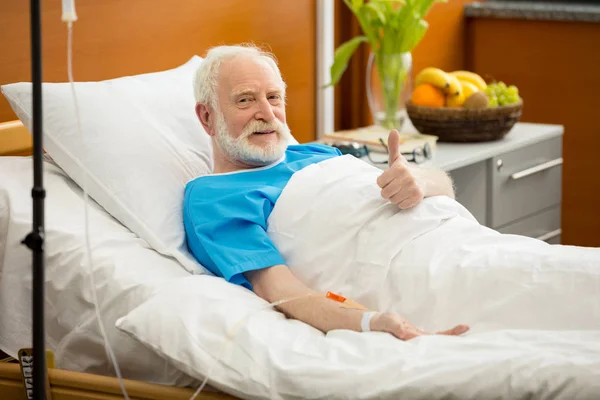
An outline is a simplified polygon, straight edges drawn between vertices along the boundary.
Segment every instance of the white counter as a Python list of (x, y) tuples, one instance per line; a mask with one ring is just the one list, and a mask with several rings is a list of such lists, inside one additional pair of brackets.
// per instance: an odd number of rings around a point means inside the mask
[[(473, 143), (450, 143), (438, 142), (431, 159), (419, 165), (422, 166), (439, 168), (446, 171), (450, 171), (485, 160), (503, 153), (518, 149), (533, 144), (555, 137), (563, 135), (564, 129), (562, 125), (523, 123), (517, 123), (513, 128), (503, 139), (496, 141)], [(372, 153), (371, 155), (374, 161), (385, 160), (387, 157), (382, 154)], [(408, 120), (407, 127), (402, 131), (409, 132), (416, 132), (410, 123)], [(387, 167), (386, 165), (378, 165), (383, 169)]]

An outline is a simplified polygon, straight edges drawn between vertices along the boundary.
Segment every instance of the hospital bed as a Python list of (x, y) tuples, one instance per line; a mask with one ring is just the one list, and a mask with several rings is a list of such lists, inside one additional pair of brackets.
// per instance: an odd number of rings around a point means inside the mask
[[(337, 331), (324, 335), (309, 326), (283, 317), (247, 290), (211, 276), (188, 273), (174, 258), (163, 256), (92, 200), (89, 206), (95, 278), (99, 289), (100, 308), (111, 345), (117, 354), (129, 394), (149, 399), (188, 398), (208, 373), (211, 392), (202, 392), (199, 399), (254, 398), (459, 398), (464, 399), (497, 396), (501, 398), (568, 398), (578, 393), (582, 399), (593, 398), (590, 393), (598, 393), (597, 373), (600, 369), (600, 333), (592, 320), (589, 327), (578, 331), (498, 330), (460, 338), (441, 337), (403, 342), (384, 334)], [(49, 373), (57, 398), (120, 398), (119, 387), (92, 314), (89, 292), (88, 270), (83, 261), (82, 214), (82, 190), (48, 155), (45, 162), (47, 195), (47, 286), (46, 315), (48, 347), (55, 352), (59, 369)], [(31, 330), (30, 303), (29, 251), (18, 243), (30, 228), (31, 215), (29, 195), (31, 160), (27, 157), (0, 157), (0, 348), (12, 355), (21, 347), (27, 347)], [(7, 398), (20, 398), (22, 386), (16, 365), (0, 365), (0, 389)], [(581, 263), (588, 265), (598, 253), (582, 253)], [(590, 297), (590, 307), (598, 303)], [(441, 232), (439, 240), (449, 236)]]
[[(194, 57), (180, 67), (154, 74), (118, 78), (107, 82), (88, 82), (77, 85), (85, 142), (75, 128), (73, 102), (68, 86), (62, 84), (48, 85), (45, 95), (46, 201), (46, 314), (47, 346), (55, 352), (58, 369), (49, 372), (54, 388), (66, 398), (119, 398), (118, 384), (96, 323), (90, 291), (90, 274), (94, 275), (102, 318), (129, 390), (143, 398), (188, 398), (207, 375), (211, 389), (228, 394), (204, 391), (199, 398), (393, 398), (414, 399), (447, 398), (516, 398), (536, 395), (545, 398), (570, 397), (591, 398), (600, 391), (596, 378), (600, 368), (600, 332), (593, 318), (587, 318), (588, 327), (577, 330), (493, 329), (460, 338), (432, 337), (404, 343), (386, 334), (335, 331), (325, 335), (305, 324), (284, 317), (248, 290), (209, 275), (184, 252), (178, 198), (187, 179), (209, 172), (210, 150), (191, 107), (191, 72), (200, 60)], [(0, 158), (0, 349), (14, 356), (20, 347), (28, 347), (31, 333), (31, 297), (30, 252), (19, 243), (31, 227), (31, 160), (26, 157)], [(327, 226), (310, 234), (320, 240), (319, 245), (289, 250), (289, 243), (281, 243), (293, 262), (297, 256), (325, 257), (336, 252)], [(5, 89), (15, 112), (25, 125), (30, 125), (29, 90), (25, 84)], [(90, 269), (85, 260), (82, 187), (86, 178), (89, 195), (90, 235), (94, 261)], [(19, 386), (15, 365), (0, 365), (0, 388), (16, 398)], [(445, 284), (449, 281), (460, 287), (460, 279), (434, 275), (413, 278), (405, 293), (419, 299), (418, 284)], [(411, 247), (405, 256), (415, 261), (426, 254), (427, 235), (421, 236), (420, 247)], [(580, 250), (579, 273), (594, 262), (597, 252)], [(451, 315), (459, 311), (443, 293), (424, 300), (447, 304)], [(480, 317), (492, 328), (499, 316), (491, 306)], [(315, 218), (327, 221), (332, 203), (324, 201)], [(513, 246), (548, 248), (541, 244), (511, 237)], [(592, 317), (600, 314), (592, 295), (583, 308)], [(385, 238), (372, 234), (371, 251), (384, 249)], [(289, 54), (283, 61), (297, 60), (286, 35), (279, 35)], [(463, 309), (476, 312), (478, 302), (464, 300)], [(499, 237), (490, 231), (482, 239), (492, 246)], [(434, 239), (442, 243), (452, 239), (452, 233), (442, 232)], [(552, 315), (541, 313), (536, 322), (553, 323)], [(280, 222), (295, 215), (279, 207)], [(191, 11), (168, 9), (179, 14), (178, 24)], [(555, 255), (569, 255), (576, 250), (559, 248)], [(305, 122), (303, 109), (296, 114), (296, 121)], [(297, 203), (308, 193), (297, 189)], [(287, 195), (286, 205), (294, 204), (294, 196)], [(306, 86), (302, 72), (297, 88)], [(412, 311), (424, 320), (432, 315)], [(108, 64), (117, 65), (122, 60), (114, 57)], [(369, 277), (365, 268), (356, 278)], [(138, 9), (156, 10), (159, 2), (145, 8)], [(483, 245), (476, 238), (468, 244)], [(313, 68), (311, 59), (301, 61)], [(250, 14), (246, 8), (234, 12)], [(109, 18), (98, 18), (104, 26)], [(189, 8), (201, 2), (187, 2)], [(508, 268), (505, 276), (515, 277)], [(315, 108), (300, 101), (307, 109)]]

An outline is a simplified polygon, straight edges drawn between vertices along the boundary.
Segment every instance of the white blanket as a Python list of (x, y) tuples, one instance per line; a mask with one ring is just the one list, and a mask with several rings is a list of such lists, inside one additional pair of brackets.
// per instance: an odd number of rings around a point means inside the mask
[[(250, 291), (215, 277), (193, 276), (176, 280), (117, 322), (117, 326), (168, 359), (191, 376), (201, 380), (208, 373), (211, 386), (247, 399), (597, 399), (600, 392), (600, 250), (549, 245), (529, 238), (499, 234), (478, 224), (462, 206), (447, 198), (429, 198), (413, 210), (401, 211), (381, 199), (375, 180), (380, 171), (348, 156), (316, 164), (296, 173), (283, 192), (269, 220), (269, 233), (296, 274), (314, 289), (338, 291), (378, 310), (394, 310), (416, 324), (432, 330), (447, 328), (459, 323), (469, 323), (474, 330), (461, 337), (435, 335), (419, 337), (405, 342), (381, 332), (362, 333), (345, 330), (332, 331), (325, 335), (305, 323), (285, 318)], [(235, 331), (232, 341), (225, 339)]]
[(295, 274), (310, 287), (323, 291), (331, 290), (352, 298), (376, 310), (398, 312), (412, 322), (430, 330), (449, 328), (462, 322), (471, 325), (474, 331), (497, 329), (600, 329), (600, 249), (550, 245), (542, 241), (517, 235), (504, 235), (480, 225), (470, 213), (456, 201), (444, 196), (428, 198), (412, 209), (402, 211), (382, 198), (376, 180), (380, 170), (348, 155), (314, 165), (295, 174), (280, 197), (269, 220), (269, 234)]

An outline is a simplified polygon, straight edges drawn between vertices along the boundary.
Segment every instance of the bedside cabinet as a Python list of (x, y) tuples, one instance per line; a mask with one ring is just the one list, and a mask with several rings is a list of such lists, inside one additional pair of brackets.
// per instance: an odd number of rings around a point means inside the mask
[[(457, 200), (467, 208), (481, 224), (503, 233), (524, 235), (537, 238), (553, 244), (560, 244), (561, 234), (562, 164), (562, 141), (564, 129), (559, 125), (517, 123), (507, 135), (500, 141), (476, 143), (438, 143), (432, 159), (420, 165), (439, 168), (449, 173), (454, 183)], [(402, 131), (415, 132), (414, 127), (408, 126)]]
[(553, 243), (560, 243), (561, 223), (562, 165), (562, 136), (552, 137), (541, 137), (536, 142), (524, 144), (516, 150), (504, 151), (477, 163), (448, 171), (454, 181), (457, 198), (481, 223), (503, 233), (518, 234), (537, 238)]
[(562, 137), (557, 137), (526, 146), (521, 149), (496, 156), (489, 160), (488, 174), (489, 178), (490, 204), (489, 226), (504, 233), (513, 233), (536, 237), (554, 243), (560, 243), (561, 226), (560, 215), (562, 188)]

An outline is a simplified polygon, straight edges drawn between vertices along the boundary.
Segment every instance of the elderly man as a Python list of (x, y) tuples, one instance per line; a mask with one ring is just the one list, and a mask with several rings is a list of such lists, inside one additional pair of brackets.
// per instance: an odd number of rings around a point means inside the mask
[[(402, 340), (425, 334), (396, 314), (372, 312), (357, 304), (353, 307), (342, 307), (339, 303), (313, 291), (293, 275), (267, 233), (267, 220), (285, 186), (294, 173), (308, 166), (341, 155), (337, 149), (322, 145), (289, 145), (291, 134), (286, 122), (285, 101), (286, 86), (274, 59), (254, 47), (238, 46), (220, 46), (209, 51), (196, 76), (196, 113), (204, 129), (212, 138), (214, 157), (214, 174), (193, 179), (186, 187), (184, 220), (189, 247), (200, 263), (217, 275), (233, 283), (245, 286), (270, 303), (286, 299), (303, 298), (279, 305), (278, 309), (290, 317), (303, 321), (324, 332), (336, 329), (388, 332)], [(402, 209), (412, 208), (425, 197), (440, 195), (454, 197), (452, 182), (443, 171), (419, 169), (410, 166), (398, 151), (399, 134), (393, 130), (389, 137), (390, 158), (389, 167), (377, 180), (382, 196)], [(460, 325), (441, 334), (458, 335), (467, 331), (468, 327)]]

